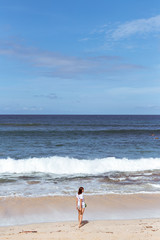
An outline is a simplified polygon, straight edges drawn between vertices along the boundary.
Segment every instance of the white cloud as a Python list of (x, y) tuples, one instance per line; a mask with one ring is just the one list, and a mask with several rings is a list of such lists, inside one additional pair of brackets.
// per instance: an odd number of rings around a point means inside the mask
[(146, 110), (149, 111), (147, 110), (152, 111), (160, 111), (160, 105), (156, 105), (151, 104), (144, 106), (137, 106), (136, 109), (142, 110)]
[(58, 98), (56, 94), (54, 93), (50, 93), (48, 94), (40, 94), (34, 95), (34, 97), (41, 98), (45, 98), (49, 99), (54, 100)]
[(85, 42), (91, 39), (87, 37), (85, 38), (83, 38), (79, 40), (81, 42)]
[(160, 32), (160, 15), (157, 15), (157, 16), (146, 19), (139, 19), (135, 20), (122, 24), (121, 24), (114, 30), (113, 31), (111, 35), (114, 40), (118, 40), (124, 38), (130, 37), (131, 35), (140, 34), (144, 34), (156, 32)]
[(43, 109), (43, 108), (35, 106), (31, 106), (27, 107), (29, 106), (23, 106), (25, 107), (21, 107), (18, 109), (16, 110), (28, 111), (26, 112), (31, 111), (31, 112), (34, 111), (42, 111)]
[(133, 87), (121, 87), (117, 88), (112, 88), (106, 91), (108, 94), (115, 95), (127, 95), (125, 96), (130, 95), (128, 96), (133, 95), (149, 95), (147, 96), (151, 95), (160, 94), (160, 87), (142, 87), (144, 88), (137, 87), (139, 88)]
[[(160, 33), (160, 15), (159, 15), (149, 18), (137, 19), (123, 23), (110, 23), (100, 26), (96, 28), (92, 31), (84, 38), (82, 39), (91, 40), (98, 40), (101, 44), (102, 42), (105, 44), (102, 46), (106, 48), (104, 49), (112, 49), (112, 46), (115, 40), (116, 41), (126, 39), (133, 36), (143, 37), (148, 35), (152, 33), (152, 38), (154, 35), (154, 37)], [(132, 45), (125, 46), (125, 47), (130, 48), (134, 48), (134, 46)]]

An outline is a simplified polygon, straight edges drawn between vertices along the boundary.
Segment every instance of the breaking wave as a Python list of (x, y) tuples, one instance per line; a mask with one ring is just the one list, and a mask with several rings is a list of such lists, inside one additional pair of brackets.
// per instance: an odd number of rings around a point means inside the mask
[(74, 158), (54, 156), (53, 157), (37, 158), (31, 158), (18, 160), (10, 158), (4, 159), (0, 159), (0, 173), (28, 173), (39, 172), (43, 173), (62, 174), (72, 175), (79, 174), (88, 175), (97, 174), (101, 174), (114, 171), (121, 172), (131, 172), (151, 170), (160, 170), (160, 158), (143, 158), (134, 160), (125, 158), (119, 159), (114, 157), (110, 157), (99, 159), (90, 160), (86, 159), (82, 160)]

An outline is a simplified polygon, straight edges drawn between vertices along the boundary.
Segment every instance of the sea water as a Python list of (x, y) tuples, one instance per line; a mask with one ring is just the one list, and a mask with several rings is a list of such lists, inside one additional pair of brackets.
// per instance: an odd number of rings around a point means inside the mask
[(95, 194), (106, 194), (115, 193), (119, 194), (138, 193), (155, 193), (160, 192), (160, 116), (113, 115), (96, 115), (92, 116), (80, 115), (0, 115), (0, 196), (23, 196), (28, 197), (37, 196), (60, 195), (74, 195), (79, 186), (84, 186), (86, 194), (90, 195)]

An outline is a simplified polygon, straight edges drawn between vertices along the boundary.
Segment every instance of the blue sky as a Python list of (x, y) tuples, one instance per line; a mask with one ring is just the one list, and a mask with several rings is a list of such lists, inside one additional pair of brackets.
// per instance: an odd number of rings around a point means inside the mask
[(160, 114), (160, 0), (149, 1), (151, 0), (111, 0), (83, 0), (79, 1), (71, 0), (26, 0), (0, 0), (0, 113), (5, 114)]

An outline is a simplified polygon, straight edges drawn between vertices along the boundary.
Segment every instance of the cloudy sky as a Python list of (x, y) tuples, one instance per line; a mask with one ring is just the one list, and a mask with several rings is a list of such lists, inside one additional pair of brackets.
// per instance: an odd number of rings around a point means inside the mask
[(79, 1), (71, 0), (0, 0), (0, 114), (160, 114), (160, 0), (155, 0), (83, 0)]

